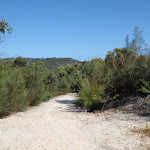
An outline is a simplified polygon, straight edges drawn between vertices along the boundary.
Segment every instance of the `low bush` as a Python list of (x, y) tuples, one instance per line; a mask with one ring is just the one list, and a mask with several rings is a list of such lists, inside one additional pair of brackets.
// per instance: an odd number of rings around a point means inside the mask
[(27, 107), (28, 105), (27, 99), (26, 98), (27, 94), (27, 90), (25, 85), (25, 81), (22, 74), (21, 70), (15, 69), (9, 69), (7, 70), (2, 70), (0, 73), (1, 74), (0, 79), (0, 116), (6, 115), (10, 113), (10, 112), (19, 111)]
[(81, 106), (85, 107), (88, 111), (93, 111), (93, 110), (102, 108), (102, 107), (106, 100), (105, 99), (105, 86), (103, 84), (99, 85), (91, 83), (90, 82), (88, 79), (85, 79), (82, 84), (82, 88), (80, 92), (80, 97), (77, 103)]

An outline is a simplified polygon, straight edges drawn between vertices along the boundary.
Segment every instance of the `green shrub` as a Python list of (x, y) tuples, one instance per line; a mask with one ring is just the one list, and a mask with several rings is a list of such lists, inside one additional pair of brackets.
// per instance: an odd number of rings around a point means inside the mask
[(17, 57), (16, 59), (15, 57), (14, 64), (15, 66), (24, 67), (27, 65), (27, 59), (21, 57)]
[(29, 105), (38, 105), (42, 100), (46, 99), (46, 90), (45, 85), (43, 81), (44, 80), (43, 73), (42, 74), (41, 70), (30, 68), (29, 68), (24, 72), (25, 74), (26, 87), (28, 91), (26, 92), (28, 92), (27, 96), (27, 100), (29, 103)]
[(59, 82), (59, 88), (58, 86), (59, 90), (60, 91), (64, 91), (68, 92), (69, 90), (69, 86), (66, 78), (61, 78), (61, 80)]
[(150, 94), (150, 81), (145, 81), (144, 79), (142, 80), (141, 80), (143, 85), (141, 85), (141, 89), (139, 91), (143, 92), (145, 94)]
[(1, 71), (0, 82), (0, 116), (6, 115), (10, 113), (10, 112), (19, 111), (27, 107), (28, 103), (26, 99), (27, 94), (27, 90), (25, 86), (25, 81), (23, 76), (21, 70), (15, 69), (16, 70), (9, 69), (4, 71)]
[(71, 81), (70, 86), (70, 88), (72, 92), (77, 92), (78, 94), (81, 88), (82, 78), (82, 73), (81, 75), (80, 71), (76, 71), (70, 78), (70, 83)]
[(96, 109), (100, 109), (102, 107), (106, 100), (105, 99), (105, 88), (104, 84), (98, 85), (94, 83), (90, 83), (88, 79), (85, 79), (82, 84), (82, 88), (80, 92), (80, 97), (77, 103), (82, 106), (86, 108), (87, 110), (92, 111)]

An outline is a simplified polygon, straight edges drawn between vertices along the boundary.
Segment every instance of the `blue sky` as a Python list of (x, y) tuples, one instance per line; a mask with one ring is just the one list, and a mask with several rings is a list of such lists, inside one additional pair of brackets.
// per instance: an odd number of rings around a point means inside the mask
[(0, 52), (6, 52), (9, 57), (15, 57), (19, 56), (28, 57), (40, 58), (59, 57), (71, 57), (75, 59), (82, 60), (89, 60), (95, 57), (100, 58), (104, 58), (108, 51), (110, 51), (117, 47), (123, 47), (125, 42), (124, 43), (126, 34), (132, 35), (133, 30), (135, 26), (140, 26), (144, 31), (143, 35), (147, 43), (150, 44), (150, 0), (8, 0), (4, 1), (0, 0), (0, 17), (4, 17), (14, 29), (13, 33), (9, 37), (8, 41), (4, 43), (0, 47)]

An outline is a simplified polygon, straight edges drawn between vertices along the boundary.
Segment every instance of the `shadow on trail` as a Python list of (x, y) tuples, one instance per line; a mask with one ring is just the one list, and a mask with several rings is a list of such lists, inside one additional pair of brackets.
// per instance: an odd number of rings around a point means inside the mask
[(77, 113), (85, 111), (81, 108), (79, 107), (78, 107), (74, 104), (75, 100), (57, 100), (55, 101), (61, 104), (66, 104), (67, 106), (68, 107), (60, 111), (65, 112), (77, 112)]
[(73, 104), (74, 102), (70, 100), (56, 100), (56, 102), (63, 104)]

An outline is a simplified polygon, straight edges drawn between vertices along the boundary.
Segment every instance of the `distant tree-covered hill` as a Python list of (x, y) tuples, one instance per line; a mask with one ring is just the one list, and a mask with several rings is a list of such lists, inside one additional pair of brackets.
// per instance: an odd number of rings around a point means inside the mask
[[(66, 66), (67, 64), (72, 65), (76, 64), (78, 61), (74, 59), (70, 58), (57, 58), (53, 57), (55, 58), (26, 58), (27, 60), (27, 65), (29, 65), (33, 63), (42, 62), (44, 62), (46, 66), (47, 69), (51, 69), (59, 67)], [(5, 58), (1, 59), (2, 62), (13, 61), (14, 61), (15, 58)]]

